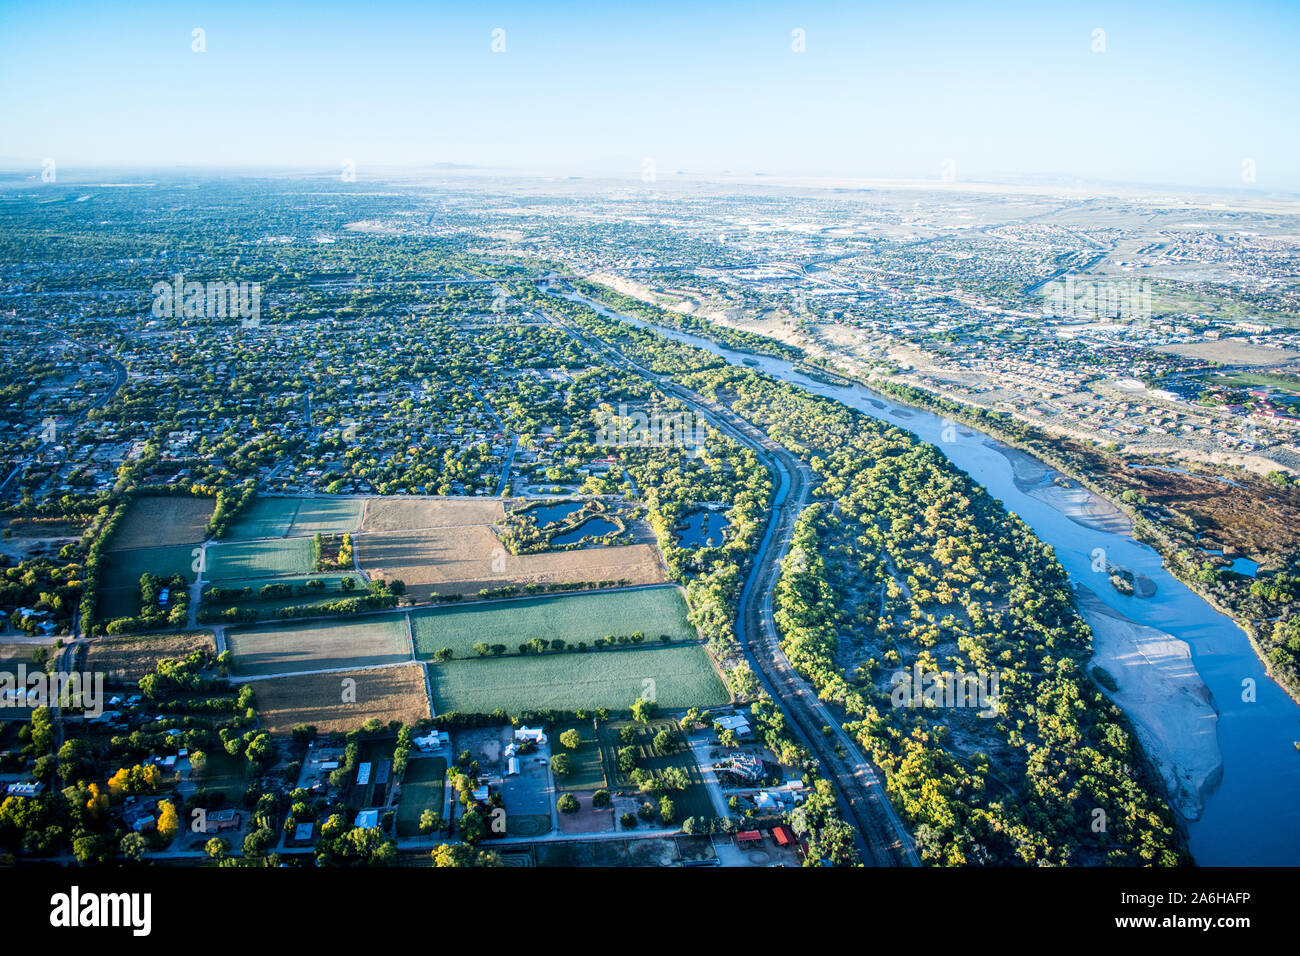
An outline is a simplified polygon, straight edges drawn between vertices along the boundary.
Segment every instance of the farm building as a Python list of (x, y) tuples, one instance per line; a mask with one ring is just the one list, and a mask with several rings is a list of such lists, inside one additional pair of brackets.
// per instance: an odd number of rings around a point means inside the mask
[(738, 737), (743, 739), (752, 735), (752, 731), (746, 718), (739, 715), (724, 715), (714, 719), (714, 723), (723, 730), (730, 730)]
[(736, 832), (736, 842), (738, 846), (742, 846), (755, 843), (761, 843), (763, 838), (760, 830), (746, 830)]
[(796, 841), (793, 833), (790, 828), (784, 825), (779, 825), (771, 830), (772, 836), (780, 846), (788, 846), (793, 845)]
[(413, 742), (421, 752), (437, 752), (450, 745), (450, 735), (447, 731), (432, 730), (426, 737), (415, 737)]
[(524, 726), (514, 730), (514, 739), (522, 741), (531, 741), (539, 745), (546, 745), (548, 739), (545, 734), (543, 728), (531, 728)]

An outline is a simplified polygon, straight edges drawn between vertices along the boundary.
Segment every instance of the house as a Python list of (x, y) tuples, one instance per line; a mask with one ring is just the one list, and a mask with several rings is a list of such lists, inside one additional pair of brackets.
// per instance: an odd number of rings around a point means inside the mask
[(507, 770), (506, 775), (509, 776), (518, 775), (520, 771), (520, 767), (519, 758), (516, 756), (509, 756), (507, 763)]
[(40, 795), (44, 791), (45, 787), (43, 783), (34, 781), (11, 783), (6, 789), (7, 796), (26, 797), (35, 797)]
[(415, 737), (413, 741), (416, 747), (422, 752), (437, 752), (450, 745), (450, 734), (444, 731), (432, 730), (426, 737)]
[(156, 823), (152, 806), (142, 803), (128, 804), (123, 810), (123, 822), (132, 831), (138, 833), (156, 828)]
[(242, 820), (242, 815), (234, 809), (225, 809), (217, 811), (205, 812), (203, 833), (219, 833), (231, 830), (239, 830)]
[(743, 779), (756, 782), (764, 776), (764, 768), (762, 760), (758, 756), (747, 754), (737, 754), (732, 756), (730, 772)]
[(747, 738), (752, 735), (752, 731), (746, 718), (739, 715), (725, 715), (714, 718), (714, 723), (722, 730), (730, 730), (739, 738)]
[(531, 741), (539, 745), (546, 745), (548, 741), (543, 728), (531, 728), (524, 726), (514, 730), (514, 739), (518, 741)]

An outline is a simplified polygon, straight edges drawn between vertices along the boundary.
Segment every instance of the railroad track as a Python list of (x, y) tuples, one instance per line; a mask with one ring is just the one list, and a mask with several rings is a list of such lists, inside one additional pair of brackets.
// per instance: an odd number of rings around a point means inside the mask
[[(858, 849), (865, 862), (878, 866), (920, 866), (912, 840), (884, 792), (878, 774), (811, 687), (795, 670), (780, 648), (771, 604), (780, 564), (790, 544), (797, 516), (806, 504), (813, 477), (809, 467), (741, 416), (639, 365), (605, 341), (559, 316), (546, 312), (548, 319), (590, 350), (668, 392), (730, 436), (751, 448), (770, 470), (777, 485), (769, 523), (741, 595), (738, 618), (740, 645), (753, 671), (785, 715), (800, 742), (816, 755), (834, 786), (843, 817), (854, 827)], [(829, 737), (821, 728), (833, 728)]]

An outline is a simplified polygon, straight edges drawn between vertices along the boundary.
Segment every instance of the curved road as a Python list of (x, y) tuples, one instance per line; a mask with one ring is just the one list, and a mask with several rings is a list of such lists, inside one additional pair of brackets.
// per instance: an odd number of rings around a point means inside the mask
[[(843, 818), (855, 825), (859, 851), (865, 861), (879, 866), (920, 865), (912, 840), (885, 794), (876, 771), (808, 683), (797, 673), (781, 650), (772, 611), (772, 598), (781, 561), (789, 547), (796, 517), (806, 504), (813, 476), (808, 465), (733, 412), (632, 361), (616, 349), (562, 317), (547, 312), (547, 317), (594, 353), (656, 384), (729, 436), (754, 450), (778, 481), (770, 520), (740, 597), (738, 629), (740, 644), (752, 669), (786, 717), (801, 743), (816, 755), (835, 786)], [(821, 731), (827, 725), (834, 730), (830, 738)]]

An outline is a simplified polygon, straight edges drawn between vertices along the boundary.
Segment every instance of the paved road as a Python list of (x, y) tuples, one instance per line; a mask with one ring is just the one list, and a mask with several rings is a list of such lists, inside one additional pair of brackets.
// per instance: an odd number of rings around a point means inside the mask
[[(653, 382), (731, 437), (753, 449), (778, 481), (769, 523), (740, 597), (738, 635), (746, 658), (773, 700), (781, 707), (800, 741), (818, 757), (835, 786), (843, 817), (855, 826), (859, 851), (865, 861), (879, 865), (920, 865), (910, 835), (891, 806), (874, 768), (781, 651), (772, 612), (772, 598), (781, 560), (789, 546), (795, 520), (805, 504), (814, 477), (807, 465), (735, 413), (639, 365), (603, 341), (555, 314), (548, 317), (590, 350), (616, 365)], [(824, 725), (834, 728), (830, 738), (821, 731)]]

